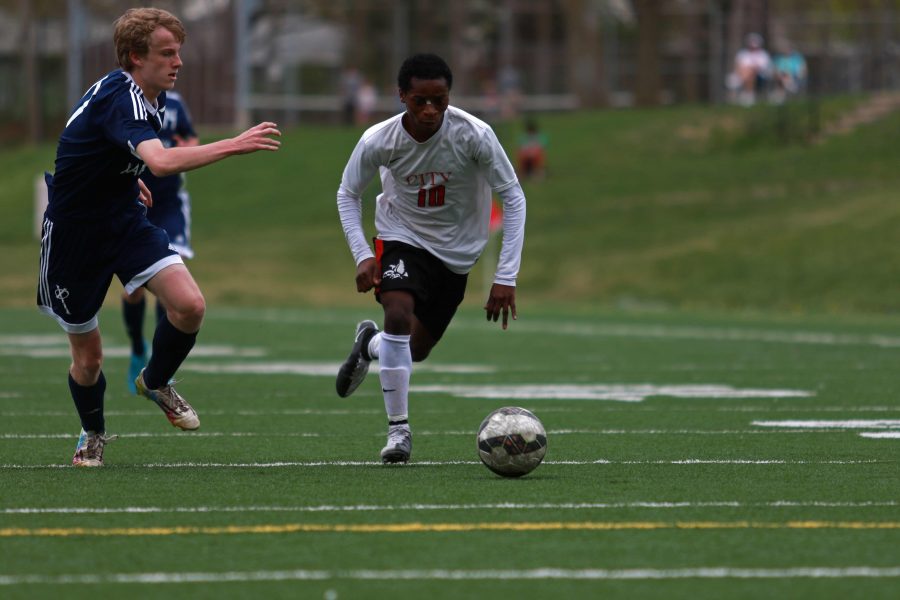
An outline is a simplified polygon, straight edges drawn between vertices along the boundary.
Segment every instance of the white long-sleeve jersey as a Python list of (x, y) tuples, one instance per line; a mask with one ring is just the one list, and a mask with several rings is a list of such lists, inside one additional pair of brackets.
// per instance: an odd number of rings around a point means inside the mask
[(402, 113), (373, 126), (364, 132), (346, 165), (337, 194), (337, 202), (343, 230), (356, 263), (374, 256), (363, 229), (361, 195), (376, 173), (380, 173), (382, 193), (377, 196), (375, 222), (378, 238), (385, 240), (400, 241), (426, 250), (441, 260), (451, 271), (461, 274), (468, 273), (482, 252), (489, 238), (489, 224), (493, 191), (501, 197), (504, 209), (502, 245), (494, 281), (506, 285), (515, 285), (520, 263), (524, 237), (525, 197), (509, 159), (489, 125), (464, 111), (451, 106), (444, 112), (442, 126), (429, 140), (419, 143), (402, 126)]

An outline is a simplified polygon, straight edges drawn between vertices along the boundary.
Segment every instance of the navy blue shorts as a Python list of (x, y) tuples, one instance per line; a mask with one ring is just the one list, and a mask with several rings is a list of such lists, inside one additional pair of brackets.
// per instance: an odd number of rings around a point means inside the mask
[(161, 198), (154, 196), (153, 206), (147, 211), (147, 218), (153, 224), (165, 230), (168, 235), (171, 244), (182, 257), (190, 259), (195, 255), (191, 245), (191, 211), (190, 196), (186, 190), (182, 189), (169, 197)]
[(385, 291), (402, 290), (410, 292), (415, 298), (414, 314), (436, 341), (440, 339), (446, 330), (465, 294), (468, 275), (451, 272), (441, 260), (425, 250), (397, 241), (384, 241), (376, 238), (374, 242), (376, 257), (382, 276), (382, 283), (376, 290), (376, 299), (380, 300), (380, 294)]
[(171, 247), (165, 231), (149, 223), (143, 213), (135, 212), (113, 222), (54, 222), (45, 215), (42, 233), (37, 303), (40, 310), (57, 320), (64, 330), (70, 333), (85, 333), (98, 327), (98, 315), (114, 275), (118, 277), (130, 295), (166, 266), (183, 263), (177, 251)]

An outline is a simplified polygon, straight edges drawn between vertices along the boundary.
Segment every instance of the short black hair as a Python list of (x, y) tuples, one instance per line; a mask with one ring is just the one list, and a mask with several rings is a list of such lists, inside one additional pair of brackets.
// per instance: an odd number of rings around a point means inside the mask
[(426, 80), (445, 78), (448, 89), (452, 88), (453, 74), (446, 62), (440, 57), (435, 54), (421, 53), (409, 57), (403, 63), (398, 73), (398, 86), (401, 91), (407, 91), (412, 88), (411, 78), (428, 79)]

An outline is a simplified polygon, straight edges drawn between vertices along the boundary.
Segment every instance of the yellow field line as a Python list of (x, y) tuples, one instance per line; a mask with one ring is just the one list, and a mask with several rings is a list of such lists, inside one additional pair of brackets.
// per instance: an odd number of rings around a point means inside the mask
[(751, 521), (716, 522), (712, 521), (673, 522), (555, 522), (451, 523), (343, 524), (273, 524), (253, 525), (94, 528), (81, 527), (61, 528), (19, 528), (13, 527), (0, 529), (0, 537), (57, 537), (80, 536), (155, 536), (311, 533), (409, 533), (432, 532), (510, 531), (563, 531), (663, 530), (668, 529), (693, 530), (748, 529), (801, 530), (824, 529), (844, 529), (867, 530), (900, 529), (900, 522), (822, 521), (757, 522)]

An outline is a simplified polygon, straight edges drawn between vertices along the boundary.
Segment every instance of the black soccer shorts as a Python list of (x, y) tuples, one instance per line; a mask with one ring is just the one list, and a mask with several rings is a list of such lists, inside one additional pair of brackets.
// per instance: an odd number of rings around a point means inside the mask
[(402, 290), (410, 292), (415, 298), (414, 314), (436, 341), (440, 339), (449, 325), (465, 295), (468, 275), (454, 273), (447, 268), (442, 261), (427, 251), (402, 242), (375, 239), (375, 249), (376, 257), (382, 276), (381, 284), (375, 291), (376, 298), (380, 303), (380, 294), (385, 291)]

